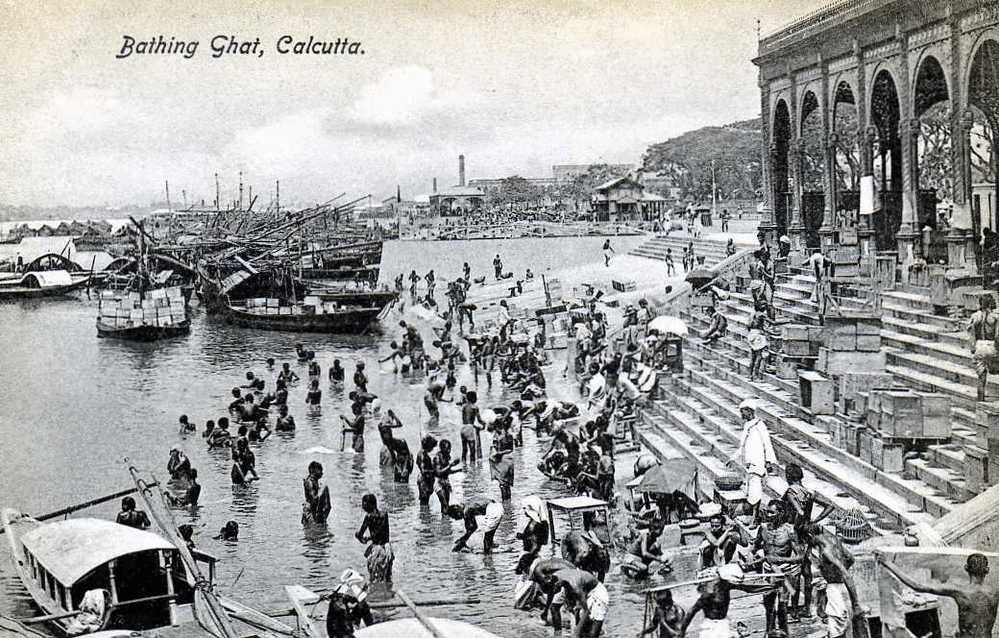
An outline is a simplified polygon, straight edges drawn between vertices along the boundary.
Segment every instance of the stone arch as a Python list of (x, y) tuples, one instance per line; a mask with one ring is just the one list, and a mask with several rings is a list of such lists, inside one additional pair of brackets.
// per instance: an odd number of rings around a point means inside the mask
[(831, 132), (836, 142), (835, 152), (832, 156), (834, 163), (832, 173), (834, 198), (833, 202), (838, 225), (854, 227), (858, 224), (860, 178), (862, 171), (860, 149), (858, 134), (861, 125), (858, 99), (853, 85), (845, 74), (840, 74), (831, 86), (832, 91), (830, 121)]
[[(797, 97), (796, 129), (800, 133), (805, 120), (813, 111), (817, 110), (820, 112), (826, 103), (822, 94), (821, 88), (818, 82), (813, 81), (804, 84), (798, 88)], [(812, 101), (808, 109), (806, 109), (806, 100)]]
[(901, 224), (902, 204), (902, 159), (900, 129), (902, 113), (902, 102), (895, 76), (889, 67), (885, 65), (875, 69), (871, 84), (868, 121), (876, 136), (873, 149), (875, 178), (881, 197), (881, 211), (874, 216), (875, 237), (878, 250), (892, 250), (895, 246), (895, 236)]
[(924, 52), (917, 63), (910, 90), (912, 110), (910, 114), (918, 119), (927, 109), (941, 101), (948, 100), (951, 94), (948, 75), (938, 57), (932, 53)]
[(789, 170), (790, 164), (788, 155), (792, 138), (792, 122), (791, 111), (786, 99), (782, 96), (775, 101), (773, 110), (771, 130), (771, 169), (773, 180), (772, 187), (774, 194), (774, 220), (779, 234), (786, 234), (788, 226), (791, 194), (789, 179)]
[[(961, 125), (966, 134), (968, 170), (971, 180), (966, 193), (970, 198), (973, 231), (977, 234), (982, 227), (999, 228), (999, 181), (996, 174), (996, 158), (999, 153), (999, 32), (992, 28), (980, 35), (973, 48), (966, 67), (965, 89), (962, 99), (965, 105), (960, 116), (967, 123)], [(993, 264), (999, 251), (994, 242), (986, 261)], [(996, 270), (987, 273), (990, 278), (995, 278)]]
[(969, 98), (972, 86), (972, 79), (974, 62), (984, 47), (990, 46), (988, 42), (999, 43), (999, 27), (990, 27), (983, 30), (975, 36), (973, 43), (969, 49), (969, 53), (962, 65), (962, 90), (960, 94), (961, 104), (961, 108), (966, 108), (969, 104)]

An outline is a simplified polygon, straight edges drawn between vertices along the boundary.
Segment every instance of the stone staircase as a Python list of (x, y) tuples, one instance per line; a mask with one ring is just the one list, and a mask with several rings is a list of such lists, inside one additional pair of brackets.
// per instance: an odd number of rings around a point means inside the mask
[[(673, 260), (678, 272), (682, 273), (682, 258), (683, 250), (692, 240), (694, 244), (695, 257), (705, 256), (705, 266), (710, 267), (724, 260), (726, 256), (726, 241), (701, 239), (693, 240), (685, 234), (653, 238), (629, 252), (629, 254), (665, 262), (667, 248), (671, 250)], [(747, 246), (736, 245), (740, 250)]]
[[(693, 330), (684, 342), (685, 373), (661, 379), (658, 397), (644, 409), (641, 434), (647, 447), (677, 450), (700, 465), (703, 489), (716, 476), (729, 473), (723, 463), (737, 446), (741, 426), (737, 405), (743, 398), (755, 397), (770, 428), (777, 453), (783, 463), (797, 461), (805, 470), (807, 484), (843, 509), (860, 509), (877, 529), (887, 532), (911, 525), (930, 523), (982, 491), (982, 483), (968, 478), (987, 462), (987, 425), (979, 415), (973, 383), (975, 376), (961, 321), (936, 314), (927, 291), (915, 290), (882, 292), (882, 346), (887, 362), (886, 369), (899, 385), (947, 395), (951, 399), (952, 437), (949, 442), (926, 446), (918, 453), (906, 454), (902, 473), (886, 472), (834, 445), (831, 434), (835, 421), (847, 422), (845, 415), (819, 416), (800, 406), (797, 382), (766, 373), (762, 382), (750, 382), (747, 377), (749, 353), (745, 340), (752, 308), (751, 297), (745, 292), (748, 279), (740, 275), (728, 299), (718, 304), (728, 321), (730, 337), (713, 345), (704, 344), (693, 334), (707, 327), (707, 316), (689, 305), (677, 312)], [(800, 271), (780, 275), (773, 297), (779, 320), (819, 326), (818, 305), (810, 300), (814, 280)], [(859, 297), (839, 299), (845, 310), (864, 307), (863, 288), (851, 291)], [(781, 480), (770, 477), (773, 496), (782, 492)], [(989, 380), (989, 396), (999, 395), (999, 382)], [(677, 238), (681, 247), (689, 240)]]

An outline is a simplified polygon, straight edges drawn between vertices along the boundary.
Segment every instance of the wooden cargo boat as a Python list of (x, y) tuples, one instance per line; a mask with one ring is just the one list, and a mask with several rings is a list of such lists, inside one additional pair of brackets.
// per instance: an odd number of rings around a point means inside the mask
[[(100, 519), (83, 518), (44, 523), (8, 507), (0, 513), (18, 576), (53, 628), (61, 635), (115, 630), (138, 631), (186, 624), (194, 621), (195, 588), (174, 545), (156, 534)], [(214, 576), (214, 557), (196, 551), (195, 559), (208, 565), (209, 585)], [(90, 610), (103, 608), (102, 613), (84, 615), (79, 612), (85, 597), (90, 601), (104, 601)]]
[(263, 298), (250, 298), (226, 304), (224, 312), (226, 321), (240, 326), (270, 330), (300, 332), (347, 333), (360, 333), (377, 319), (396, 298), (396, 294), (392, 292), (342, 292), (338, 293), (321, 293), (308, 295), (300, 302), (275, 297)]
[(104, 338), (115, 338), (139, 341), (150, 341), (187, 334), (190, 330), (190, 322), (185, 295), (181, 285), (147, 290), (118, 292), (111, 290), (102, 291), (99, 301), (97, 324), (98, 336)]

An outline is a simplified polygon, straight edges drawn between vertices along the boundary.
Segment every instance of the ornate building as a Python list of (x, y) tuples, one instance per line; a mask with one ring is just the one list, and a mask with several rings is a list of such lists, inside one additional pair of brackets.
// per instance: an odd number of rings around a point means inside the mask
[[(854, 251), (862, 268), (878, 255), (895, 253), (902, 272), (921, 257), (934, 264), (945, 260), (951, 273), (973, 276), (980, 272), (981, 256), (978, 240), (984, 227), (997, 227), (996, 213), (973, 204), (990, 199), (972, 196), (973, 184), (980, 195), (981, 174), (992, 174), (985, 188), (995, 192), (996, 141), (999, 131), (999, 3), (970, 0), (843, 0), (802, 18), (761, 40), (757, 57), (763, 126), (764, 214), (760, 229), (770, 242), (787, 233), (796, 259), (818, 244), (844, 252)], [(982, 155), (972, 153), (975, 141), (985, 140), (989, 166), (975, 168)], [(934, 146), (932, 127), (943, 130), (942, 146)]]

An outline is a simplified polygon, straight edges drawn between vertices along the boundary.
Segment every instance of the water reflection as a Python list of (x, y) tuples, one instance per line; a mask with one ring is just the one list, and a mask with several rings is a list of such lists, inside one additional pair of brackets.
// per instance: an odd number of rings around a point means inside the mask
[[(415, 597), (476, 596), (482, 603), (441, 608), (442, 615), (481, 623), (504, 636), (549, 636), (537, 619), (512, 610), (513, 569), (517, 556), (515, 534), (524, 524), (519, 512), (519, 500), (532, 493), (547, 498), (564, 495), (564, 486), (547, 480), (534, 468), (548, 444), (526, 429), (524, 446), (515, 453), (516, 483), (495, 541), (505, 550), (491, 557), (450, 551), (464, 524), (442, 517), (435, 497), (428, 508), (418, 504), (414, 474), (408, 484), (398, 484), (377, 464), (381, 445), (374, 426), (368, 428), (365, 453), (341, 452), (339, 414), (350, 412), (345, 390), (323, 383), (322, 414), (306, 415), (304, 380), (289, 389), (288, 406), (299, 427), (295, 433), (277, 433), (262, 445), (252, 444), (261, 481), (234, 490), (230, 478), (231, 458), (229, 449), (209, 450), (201, 434), (206, 420), (225, 416), (230, 391), (250, 368), (274, 385), (263, 361), (271, 356), (307, 377), (293, 354), (298, 340), (315, 350), (324, 375), (335, 357), (351, 375), (358, 356), (367, 359), (371, 391), (382, 399), (384, 411), (391, 408), (405, 425), (395, 432), (416, 452), (421, 434), (429, 431), (458, 445), (459, 416), (453, 404), (442, 404), (440, 420), (431, 424), (422, 403), (424, 376), (395, 374), (374, 362), (397, 330), (392, 320), (386, 332), (354, 337), (291, 335), (236, 329), (195, 310), (191, 335), (159, 344), (129, 344), (95, 337), (96, 301), (70, 299), (39, 304), (0, 305), (0, 350), (5, 356), (0, 371), (0, 431), (6, 442), (0, 449), (1, 504), (40, 513), (130, 486), (124, 459), (161, 475), (171, 446), (179, 444), (197, 469), (203, 489), (198, 510), (174, 509), (176, 522), (193, 524), (198, 548), (219, 556), (218, 580), (226, 594), (267, 607), (281, 604), (285, 583), (327, 589), (346, 566), (365, 571), (364, 546), (352, 537), (361, 523), (360, 496), (372, 491), (389, 514), (396, 557), (395, 584)], [(488, 268), (495, 246), (489, 242), (473, 242), (463, 254), (456, 245), (434, 245), (386, 246), (386, 257), (426, 271), (432, 262), (442, 274), (459, 271), (462, 261), (469, 261), (474, 271)], [(304, 528), (301, 523), (302, 483), (309, 462), (315, 460), (325, 465), (334, 508), (327, 528)], [(608, 635), (634, 635), (641, 622), (641, 605), (627, 600), (615, 573), (608, 577), (612, 603), (606, 629)], [(503, 248), (504, 261), (521, 270), (527, 258), (538, 273), (546, 260), (569, 264), (576, 260), (569, 245), (558, 241), (546, 252), (543, 243), (520, 243), (527, 251), (519, 264), (513, 248)], [(484, 461), (454, 478), (454, 503), (477, 494), (499, 500), (499, 490)], [(5, 555), (0, 560), (0, 612), (24, 617), (33, 613)], [(483, 378), (478, 388), (483, 406), (509, 399), (498, 382), (488, 391)], [(239, 542), (224, 542), (212, 539), (230, 518), (241, 525)], [(178, 436), (177, 419), (183, 412), (199, 427), (196, 434)], [(113, 519), (117, 502), (85, 513)], [(580, 250), (599, 253), (600, 239), (581, 241)], [(470, 371), (463, 369), (457, 383), (476, 388)], [(449, 272), (447, 260), (458, 260)]]

